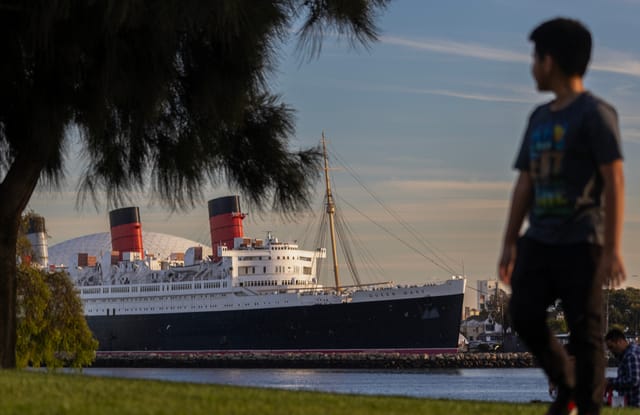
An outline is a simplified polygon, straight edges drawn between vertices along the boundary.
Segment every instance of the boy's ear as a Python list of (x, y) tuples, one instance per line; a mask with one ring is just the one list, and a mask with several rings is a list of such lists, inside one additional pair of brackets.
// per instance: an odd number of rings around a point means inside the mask
[(549, 54), (544, 54), (541, 60), (541, 65), (545, 73), (550, 73), (555, 65), (555, 61), (551, 55)]

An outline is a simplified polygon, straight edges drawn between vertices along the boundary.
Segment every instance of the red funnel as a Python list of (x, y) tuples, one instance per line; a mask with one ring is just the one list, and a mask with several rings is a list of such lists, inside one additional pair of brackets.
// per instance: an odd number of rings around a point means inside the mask
[(142, 258), (144, 256), (141, 226), (139, 211), (138, 207), (128, 207), (114, 210), (109, 213), (111, 232), (112, 251), (119, 251), (119, 259), (122, 260), (123, 252), (138, 252)]
[(239, 196), (227, 196), (214, 199), (208, 202), (209, 217), (210, 229), (214, 260), (218, 260), (218, 246), (225, 246), (231, 250), (234, 246), (234, 238), (239, 237), (243, 237), (243, 226), (242, 221), (246, 215), (240, 212), (240, 205)]

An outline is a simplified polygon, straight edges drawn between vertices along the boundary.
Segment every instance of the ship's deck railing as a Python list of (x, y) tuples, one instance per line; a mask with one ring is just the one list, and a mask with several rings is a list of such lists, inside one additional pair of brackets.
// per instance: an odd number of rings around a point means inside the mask
[(214, 292), (223, 290), (227, 292), (231, 285), (227, 281), (219, 280), (213, 280), (211, 281), (194, 281), (186, 282), (164, 283), (166, 282), (147, 284), (128, 284), (122, 285), (78, 287), (78, 290), (83, 297), (101, 296), (105, 294), (121, 294), (126, 297), (134, 295), (136, 296), (155, 295), (159, 293), (181, 292), (188, 293), (199, 293), (212, 291)]
[[(177, 282), (171, 283), (162, 282), (149, 284), (134, 284), (103, 286), (92, 286), (78, 287), (81, 296), (88, 298), (97, 298), (107, 294), (113, 294), (117, 297), (146, 296), (169, 295), (169, 293), (191, 294), (216, 293), (225, 292), (229, 293), (240, 289), (257, 295), (279, 293), (297, 293), (303, 295), (325, 295), (337, 293), (336, 287), (328, 287), (318, 284), (313, 286), (305, 285), (261, 287), (249, 287), (233, 286), (224, 280), (206, 280), (202, 281)], [(341, 289), (347, 293), (356, 291), (362, 287), (372, 291), (383, 290), (401, 287), (393, 287), (393, 281), (388, 282), (342, 286)], [(409, 286), (401, 288), (414, 288)]]

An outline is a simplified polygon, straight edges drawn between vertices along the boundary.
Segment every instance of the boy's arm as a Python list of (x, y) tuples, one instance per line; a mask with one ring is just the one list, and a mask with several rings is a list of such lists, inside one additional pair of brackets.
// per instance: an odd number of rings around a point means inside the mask
[(531, 204), (533, 195), (533, 186), (531, 177), (529, 171), (521, 171), (515, 184), (511, 200), (511, 205), (504, 237), (502, 252), (498, 267), (498, 273), (501, 281), (509, 285), (511, 279), (511, 275), (515, 261), (516, 253), (516, 244), (522, 224)]
[(604, 209), (605, 213), (604, 226), (604, 242), (602, 254), (598, 269), (598, 276), (603, 283), (607, 283), (617, 287), (626, 279), (625, 271), (621, 253), (621, 240), (624, 210), (624, 182), (623, 161), (619, 159), (609, 163), (601, 165), (599, 169), (604, 181)]

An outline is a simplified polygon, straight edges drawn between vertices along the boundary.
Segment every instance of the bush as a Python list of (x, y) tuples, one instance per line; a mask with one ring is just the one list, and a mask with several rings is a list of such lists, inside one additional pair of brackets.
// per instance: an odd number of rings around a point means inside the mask
[(95, 352), (98, 346), (84, 318), (82, 304), (72, 283), (67, 274), (62, 272), (48, 273), (26, 265), (18, 266), (17, 328), (16, 362), (18, 367), (30, 366), (37, 367), (43, 365), (49, 368), (57, 368), (66, 364), (77, 368), (91, 364), (95, 358)]

